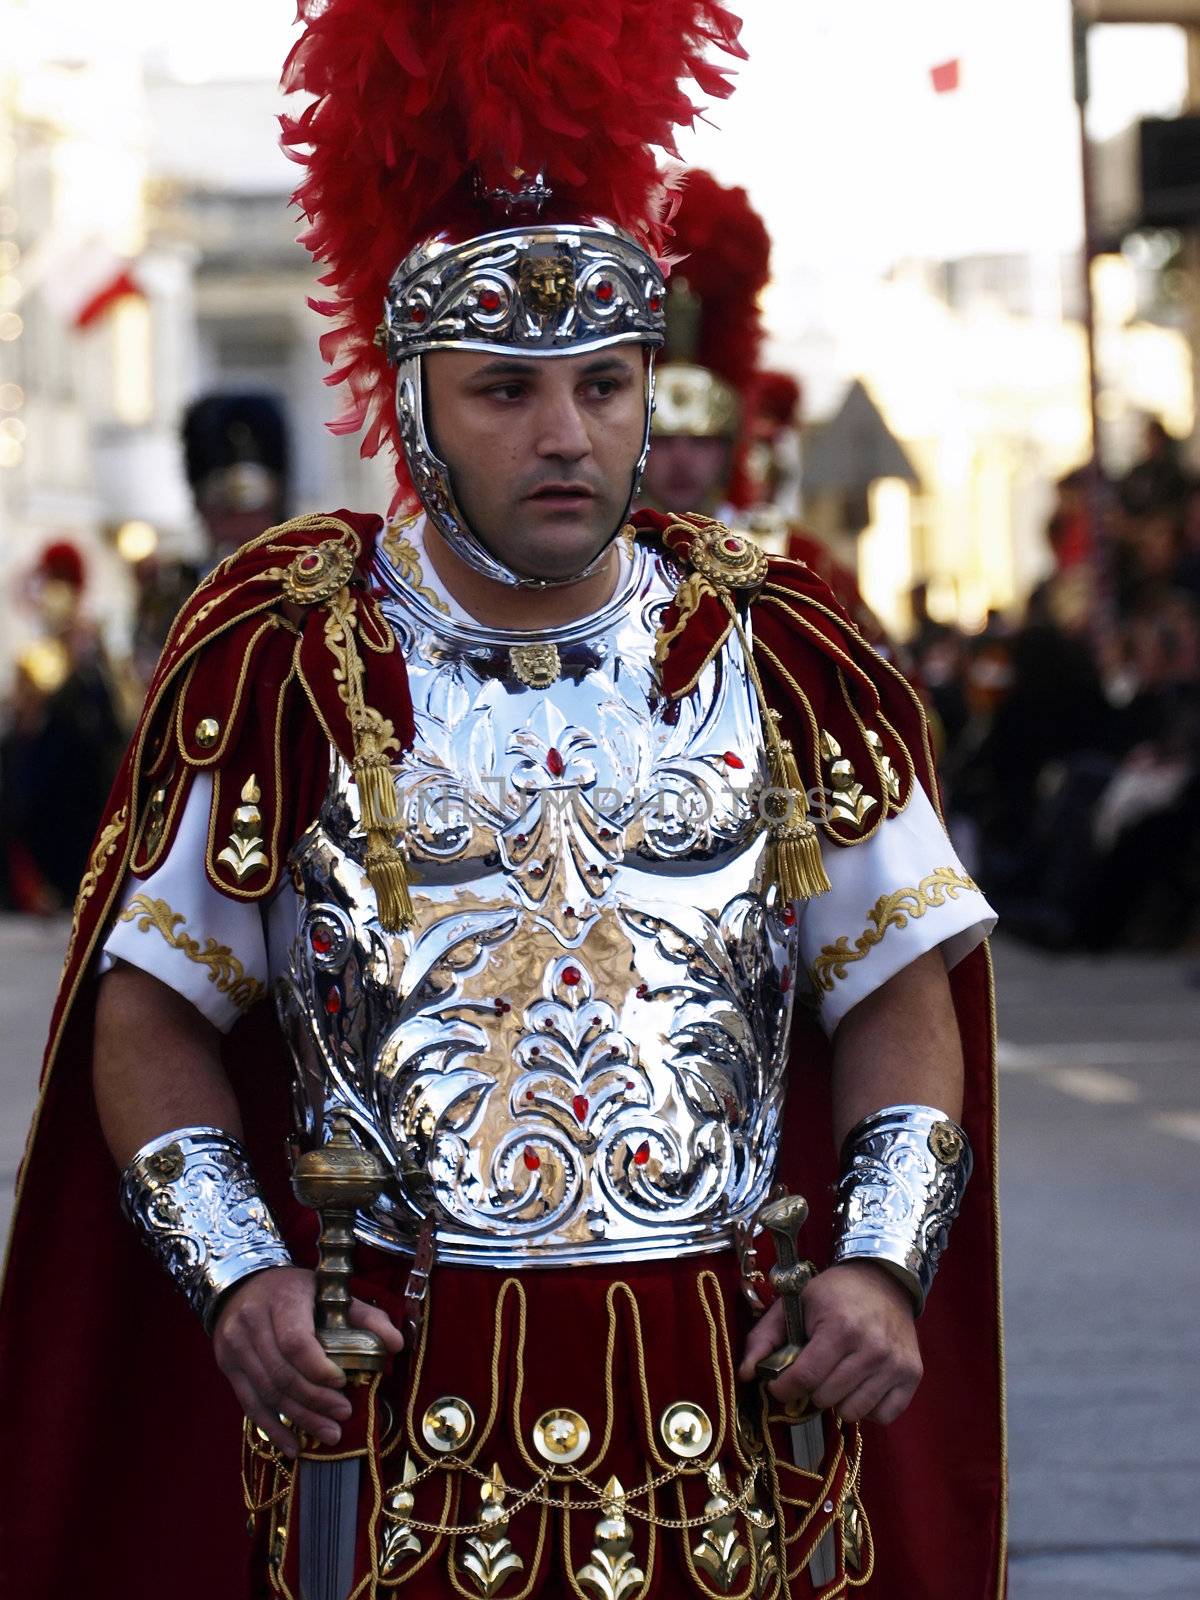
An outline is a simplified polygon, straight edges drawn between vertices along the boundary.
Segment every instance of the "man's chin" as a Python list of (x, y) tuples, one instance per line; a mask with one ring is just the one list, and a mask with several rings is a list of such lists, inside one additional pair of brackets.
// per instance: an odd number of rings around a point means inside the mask
[(613, 541), (609, 532), (599, 534), (591, 525), (583, 525), (576, 515), (540, 519), (508, 559), (508, 564), (522, 576), (563, 581), (581, 575)]

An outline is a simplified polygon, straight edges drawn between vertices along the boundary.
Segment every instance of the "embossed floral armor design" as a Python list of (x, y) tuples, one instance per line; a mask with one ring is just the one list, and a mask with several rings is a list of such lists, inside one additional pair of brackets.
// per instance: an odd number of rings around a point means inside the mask
[(653, 658), (656, 629), (679, 579), (664, 559), (638, 546), (627, 578), (603, 613), (545, 636), (558, 650), (561, 676), (548, 687), (531, 687), (514, 668), (509, 649), (526, 637), (450, 621), (381, 564), (385, 611), (407, 659), (418, 735), (397, 776), (415, 920), (402, 934), (381, 930), (364, 874), (356, 792), (340, 762), (320, 817), (293, 853), (300, 917), (279, 991), (281, 1015), (297, 1062), (297, 1104), (304, 1138), (339, 1111), (395, 1174), (388, 1193), (362, 1225), (363, 1235), (387, 1248), (411, 1248), (425, 1215), (435, 1212), (440, 1259), (469, 1264), (624, 1259), (717, 1248), (762, 1202), (774, 1176), (795, 958), (795, 913), (764, 890), (764, 835), (757, 794), (768, 779), (758, 712), (733, 638), (706, 670), (696, 693), (672, 704), (659, 695)]

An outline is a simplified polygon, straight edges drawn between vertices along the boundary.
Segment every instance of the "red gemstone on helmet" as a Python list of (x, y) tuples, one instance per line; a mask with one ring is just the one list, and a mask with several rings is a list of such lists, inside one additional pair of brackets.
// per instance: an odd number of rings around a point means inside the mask
[(325, 1008), (327, 1015), (336, 1016), (342, 1008), (342, 999), (340, 991), (336, 986), (328, 991), (325, 1001)]
[(325, 924), (315, 924), (310, 931), (310, 944), (314, 952), (319, 955), (326, 955), (332, 950), (334, 941), (332, 931)]
[(742, 770), (745, 764), (741, 757), (731, 751), (726, 751), (723, 756), (724, 762), (731, 768)]
[(492, 288), (485, 288), (479, 292), (478, 300), (479, 308), (488, 314), (499, 309), (501, 302), (501, 297), (498, 291)]
[(650, 1147), (648, 1142), (643, 1142), (638, 1148), (633, 1157), (635, 1164), (643, 1166), (648, 1162), (650, 1155)]
[(419, 325), (424, 323), (427, 318), (427, 311), (422, 305), (415, 305), (410, 310), (410, 320), (414, 323)]
[(551, 748), (548, 753), (546, 763), (547, 768), (551, 775), (558, 777), (562, 775), (565, 769), (565, 762), (560, 752), (555, 748)]
[(650, 298), (648, 303), (650, 311), (656, 313), (661, 309), (662, 301), (661, 296), (655, 295)]
[(596, 288), (596, 297), (601, 303), (606, 304), (610, 303), (614, 296), (615, 288), (611, 280), (604, 279), (599, 282)]
[(636, 988), (636, 996), (641, 999), (647, 998), (649, 991), (647, 984), (643, 983)]
[(580, 969), (574, 965), (570, 965), (563, 969), (561, 976), (563, 983), (569, 986), (574, 987), (580, 983), (582, 976)]
[(581, 1124), (586, 1120), (589, 1109), (589, 1101), (587, 1097), (576, 1094), (572, 1100), (572, 1107), (577, 1119)]
[(526, 1168), (531, 1172), (537, 1171), (541, 1166), (540, 1158), (535, 1150), (528, 1145), (524, 1150), (522, 1159)]
[(533, 1101), (535, 1098), (534, 1090), (529, 1090), (525, 1091), (524, 1099), (528, 1101)]

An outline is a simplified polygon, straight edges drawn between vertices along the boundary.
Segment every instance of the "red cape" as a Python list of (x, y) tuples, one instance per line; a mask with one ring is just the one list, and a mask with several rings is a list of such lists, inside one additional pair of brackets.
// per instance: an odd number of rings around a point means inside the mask
[[(217, 763), (228, 808), (248, 772), (277, 774), (271, 801), (280, 821), (270, 865), (244, 893), (260, 899), (273, 891), (290, 845), (318, 811), (331, 741), (346, 755), (350, 733), (324, 637), (324, 605), (288, 606), (280, 584), (285, 570), (314, 548), (336, 546), (352, 556), (358, 637), (370, 699), (409, 744), (413, 729), (403, 664), (363, 583), (380, 522), (342, 512), (273, 529), (220, 567), (182, 609), (152, 682), (145, 712), (114, 788), (82, 886), (44, 1063), (41, 1094), (20, 1175), (0, 1312), (0, 1591), (40, 1600), (123, 1600), (165, 1572), (176, 1600), (252, 1595), (240, 1477), (241, 1414), (198, 1323), (117, 1212), (117, 1176), (99, 1130), (90, 1088), (94, 953), (131, 862), (143, 871), (164, 850), (195, 772)], [(998, 1245), (993, 1003), (988, 953), (979, 949), (951, 974), (967, 1066), (965, 1125), (975, 1150), (975, 1173), (919, 1333), (927, 1376), (906, 1416), (888, 1430), (867, 1425), (863, 1491), (878, 1554), (868, 1594), (881, 1600), (1001, 1600), (1005, 1568), (1005, 1457)], [(832, 731), (886, 816), (919, 780), (936, 801), (936, 782), (920, 705), (905, 681), (871, 651), (821, 582), (799, 563), (777, 560), (751, 604), (756, 650), (771, 704), (781, 712), (807, 785), (822, 784), (816, 728)], [(261, 1004), (225, 1038), (224, 1056), (242, 1106), (251, 1158), (283, 1229), (301, 1259), (310, 1258), (312, 1225), (291, 1196), (284, 1153), (288, 1071), (271, 1008)], [(806, 1245), (815, 1256), (828, 1233), (836, 1157), (829, 1138), (828, 1045), (811, 1016), (796, 1020), (783, 1178), (812, 1204)], [(661, 674), (667, 694), (682, 694), (727, 632), (727, 617), (703, 598), (670, 646)], [(691, 539), (704, 522), (639, 513), (638, 537), (667, 545), (686, 572)], [(224, 728), (219, 757), (195, 743), (191, 717), (201, 710)], [(893, 796), (865, 728), (877, 729), (900, 782)], [(829, 837), (853, 845), (845, 823)]]

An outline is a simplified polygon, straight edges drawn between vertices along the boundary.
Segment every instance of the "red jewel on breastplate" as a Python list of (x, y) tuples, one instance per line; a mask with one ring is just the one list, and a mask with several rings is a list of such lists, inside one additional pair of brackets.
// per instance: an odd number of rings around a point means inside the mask
[(480, 309), (486, 313), (492, 313), (499, 309), (501, 302), (501, 297), (498, 291), (492, 288), (485, 288), (479, 292), (478, 301)]
[(644, 999), (648, 997), (649, 989), (647, 983), (642, 983), (637, 988), (635, 992), (637, 998)]
[(339, 1013), (342, 1007), (342, 998), (338, 988), (334, 987), (328, 991), (325, 1001), (325, 1010), (328, 1015), (335, 1016)]
[(722, 758), (729, 767), (740, 770), (744, 768), (745, 763), (737, 754), (731, 751), (726, 751)]
[(572, 1107), (577, 1119), (581, 1124), (585, 1122), (589, 1109), (589, 1101), (587, 1097), (577, 1094), (572, 1098)]
[(788, 904), (784, 909), (781, 915), (785, 926), (790, 927), (794, 925), (796, 921), (796, 912), (793, 905)]
[(310, 944), (314, 952), (319, 955), (327, 955), (333, 947), (333, 936), (331, 931), (325, 924), (315, 924), (310, 931)]
[(582, 976), (580, 969), (572, 964), (563, 969), (561, 976), (563, 984), (573, 987), (580, 983)]
[(650, 297), (648, 304), (651, 312), (656, 313), (661, 309), (662, 301), (661, 296), (655, 295)]
[(541, 1166), (540, 1158), (535, 1150), (528, 1145), (524, 1150), (522, 1159), (526, 1168), (531, 1172), (536, 1172)]
[(410, 310), (409, 315), (412, 322), (418, 325), (423, 324), (427, 318), (427, 311), (422, 305), (414, 305)]
[(611, 280), (603, 279), (596, 286), (596, 298), (603, 304), (609, 304), (614, 299), (615, 288)]
[(546, 761), (546, 766), (551, 775), (558, 777), (562, 775), (565, 769), (565, 762), (560, 752), (555, 748), (551, 748), (548, 753)]
[(650, 1147), (648, 1142), (643, 1142), (638, 1148), (633, 1157), (635, 1164), (643, 1166), (648, 1162), (650, 1154)]

